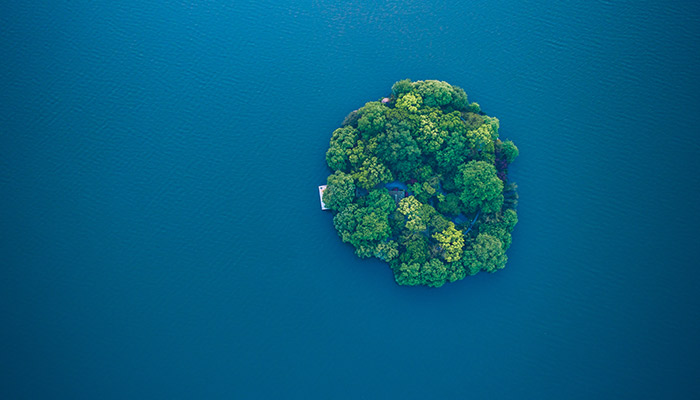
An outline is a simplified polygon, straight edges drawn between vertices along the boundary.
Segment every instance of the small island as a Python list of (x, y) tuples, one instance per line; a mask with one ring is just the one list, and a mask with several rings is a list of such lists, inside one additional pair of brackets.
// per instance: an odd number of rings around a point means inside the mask
[(512, 141), (499, 139), (499, 120), (484, 114), (477, 103), (468, 103), (465, 91), (459, 87), (437, 80), (411, 81), (407, 79), (394, 83), (389, 97), (367, 103), (347, 116), (341, 126), (333, 132), (326, 158), (328, 166), (333, 170), (321, 195), (322, 207), (334, 212), (333, 223), (342, 240), (353, 245), (360, 258), (376, 257), (389, 263), (398, 284), (439, 287), (482, 271), (493, 272), (503, 268), (507, 260), (506, 251), (511, 243), (511, 233), (517, 222), (517, 186), (508, 180), (508, 167), (520, 153)]

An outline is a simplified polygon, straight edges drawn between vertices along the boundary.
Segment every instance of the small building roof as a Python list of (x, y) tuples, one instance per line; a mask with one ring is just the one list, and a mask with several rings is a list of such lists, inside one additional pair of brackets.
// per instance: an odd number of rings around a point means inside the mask
[(406, 191), (399, 189), (391, 189), (393, 190), (389, 190), (389, 193), (396, 203), (398, 204), (400, 200), (406, 197)]

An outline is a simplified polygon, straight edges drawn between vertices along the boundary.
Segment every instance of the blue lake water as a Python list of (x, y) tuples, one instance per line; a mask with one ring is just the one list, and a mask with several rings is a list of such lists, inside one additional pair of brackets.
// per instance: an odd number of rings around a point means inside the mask
[[(328, 1), (91, 2), (58, 0), (44, 6), (22, 2), (4, 5), (0, 18), (0, 290), (0, 398), (348, 398), (524, 398), (585, 399), (700, 398), (700, 264), (697, 157), (700, 151), (700, 3), (679, 1)], [(444, 80), (463, 87), (487, 114), (501, 118), (501, 136), (515, 141), (522, 154), (510, 170), (520, 189), (519, 217), (506, 269), (495, 274), (481, 274), (439, 289), (398, 287), (385, 263), (358, 259), (334, 232), (330, 214), (319, 210), (317, 187), (329, 173), (324, 157), (330, 135), (348, 112), (388, 93), (393, 82), (402, 78)]]

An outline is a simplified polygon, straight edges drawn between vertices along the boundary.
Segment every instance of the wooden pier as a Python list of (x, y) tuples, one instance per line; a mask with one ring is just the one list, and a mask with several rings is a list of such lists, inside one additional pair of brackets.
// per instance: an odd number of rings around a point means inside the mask
[(323, 193), (327, 186), (328, 185), (320, 185), (319, 188), (319, 193), (321, 208), (321, 210), (329, 210), (329, 208), (327, 207), (323, 201)]

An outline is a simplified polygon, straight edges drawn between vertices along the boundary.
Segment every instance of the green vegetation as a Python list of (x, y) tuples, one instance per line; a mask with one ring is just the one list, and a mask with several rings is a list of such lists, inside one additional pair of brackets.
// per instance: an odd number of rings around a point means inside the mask
[(511, 233), (517, 222), (517, 186), (507, 179), (508, 167), (518, 156), (518, 149), (512, 141), (499, 139), (499, 119), (483, 114), (478, 103), (468, 103), (465, 91), (445, 82), (431, 80), (412, 82), (407, 79), (393, 84), (390, 98), (369, 103), (347, 115), (341, 127), (333, 132), (325, 159), (333, 172), (329, 177), (322, 201), (334, 212), (334, 225), (343, 241), (351, 244), (360, 258), (377, 257), (390, 265), (397, 283), (404, 285), (423, 285), (438, 287), (481, 271), (492, 272), (504, 268), (507, 260), (506, 251), (511, 243)]

